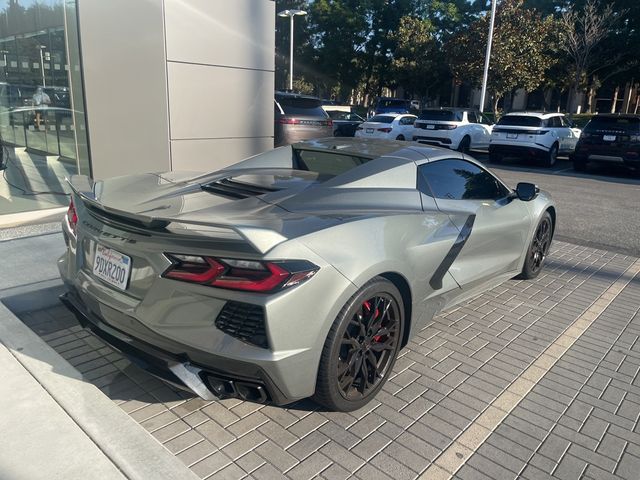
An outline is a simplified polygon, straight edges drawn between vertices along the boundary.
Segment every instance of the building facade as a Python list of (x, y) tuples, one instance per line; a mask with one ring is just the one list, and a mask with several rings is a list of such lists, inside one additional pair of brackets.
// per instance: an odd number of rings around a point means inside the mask
[(140, 172), (175, 170), (210, 171), (273, 147), (274, 36), (275, 4), (273, 0), (69, 0), (0, 0), (0, 134), (5, 147), (0, 182), (0, 215), (67, 204), (65, 177), (79, 172), (98, 179)]

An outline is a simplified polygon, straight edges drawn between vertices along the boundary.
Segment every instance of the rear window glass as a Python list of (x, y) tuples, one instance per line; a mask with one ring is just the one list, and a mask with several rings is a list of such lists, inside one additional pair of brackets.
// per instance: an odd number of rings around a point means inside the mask
[(507, 126), (515, 126), (538, 127), (542, 127), (543, 125), (542, 119), (533, 116), (517, 115), (506, 115), (499, 120), (497, 124)]
[(386, 115), (376, 115), (367, 120), (370, 122), (384, 123), (388, 124), (392, 123), (395, 117)]
[(378, 101), (378, 108), (408, 108), (410, 104), (409, 102), (404, 100), (390, 99), (382, 99)]
[(618, 117), (594, 116), (585, 127), (585, 131), (589, 132), (590, 131), (606, 129), (611, 129), (636, 132), (640, 131), (640, 118), (630, 117)]
[(327, 115), (321, 106), (321, 102), (320, 99), (287, 97), (276, 98), (286, 116), (287, 115), (299, 115), (314, 116), (326, 118)]
[(298, 168), (304, 170), (316, 172), (322, 176), (337, 176), (369, 161), (369, 158), (356, 156), (342, 153), (337, 153), (321, 151), (305, 150), (298, 149), (294, 151), (297, 158)]
[(423, 110), (420, 114), (419, 119), (422, 120), (447, 121), (461, 121), (462, 116), (460, 111), (456, 115), (456, 111), (446, 110)]

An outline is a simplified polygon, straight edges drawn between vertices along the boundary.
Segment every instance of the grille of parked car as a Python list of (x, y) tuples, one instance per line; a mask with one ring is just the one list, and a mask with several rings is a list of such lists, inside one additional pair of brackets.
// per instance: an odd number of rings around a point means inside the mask
[(230, 335), (243, 341), (257, 346), (263, 348), (269, 348), (266, 332), (263, 307), (242, 302), (228, 301), (216, 318), (215, 324), (218, 329)]

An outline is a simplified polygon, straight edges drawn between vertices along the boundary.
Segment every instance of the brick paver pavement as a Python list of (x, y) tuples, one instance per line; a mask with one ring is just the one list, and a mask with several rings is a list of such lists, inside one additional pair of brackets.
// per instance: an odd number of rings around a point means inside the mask
[[(505, 397), (504, 392), (638, 259), (556, 241), (545, 269), (536, 281), (510, 281), (436, 317), (401, 353), (392, 376), (376, 399), (364, 409), (347, 414), (321, 411), (313, 402), (303, 401), (284, 409), (234, 400), (207, 402), (171, 388), (132, 365), (129, 361), (80, 328), (63, 306), (21, 315), (22, 320), (119, 405), (202, 478), (306, 478), (414, 479), (425, 473), (434, 461), (443, 462), (457, 439), (488, 427), (478, 426), (480, 415)], [(460, 465), (454, 477), (462, 479), (503, 478), (640, 478), (640, 379), (640, 346), (637, 339), (640, 334), (640, 281), (636, 276), (512, 410), (493, 427), (477, 449), (454, 451), (452, 457)]]

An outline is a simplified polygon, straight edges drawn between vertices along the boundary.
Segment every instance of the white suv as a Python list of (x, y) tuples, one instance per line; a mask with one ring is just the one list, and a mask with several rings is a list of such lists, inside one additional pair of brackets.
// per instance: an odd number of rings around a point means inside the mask
[(517, 112), (504, 115), (493, 128), (489, 149), (489, 161), (495, 163), (500, 163), (505, 156), (516, 156), (522, 158), (540, 158), (545, 166), (550, 167), (554, 165), (559, 154), (568, 154), (573, 152), (581, 133), (580, 129), (574, 128), (570, 121), (561, 113)]
[(423, 110), (414, 124), (413, 140), (422, 143), (454, 149), (463, 152), (467, 152), (471, 149), (488, 149), (493, 125), (487, 118), (478, 111), (470, 109), (449, 108), (451, 109), (431, 109)]

